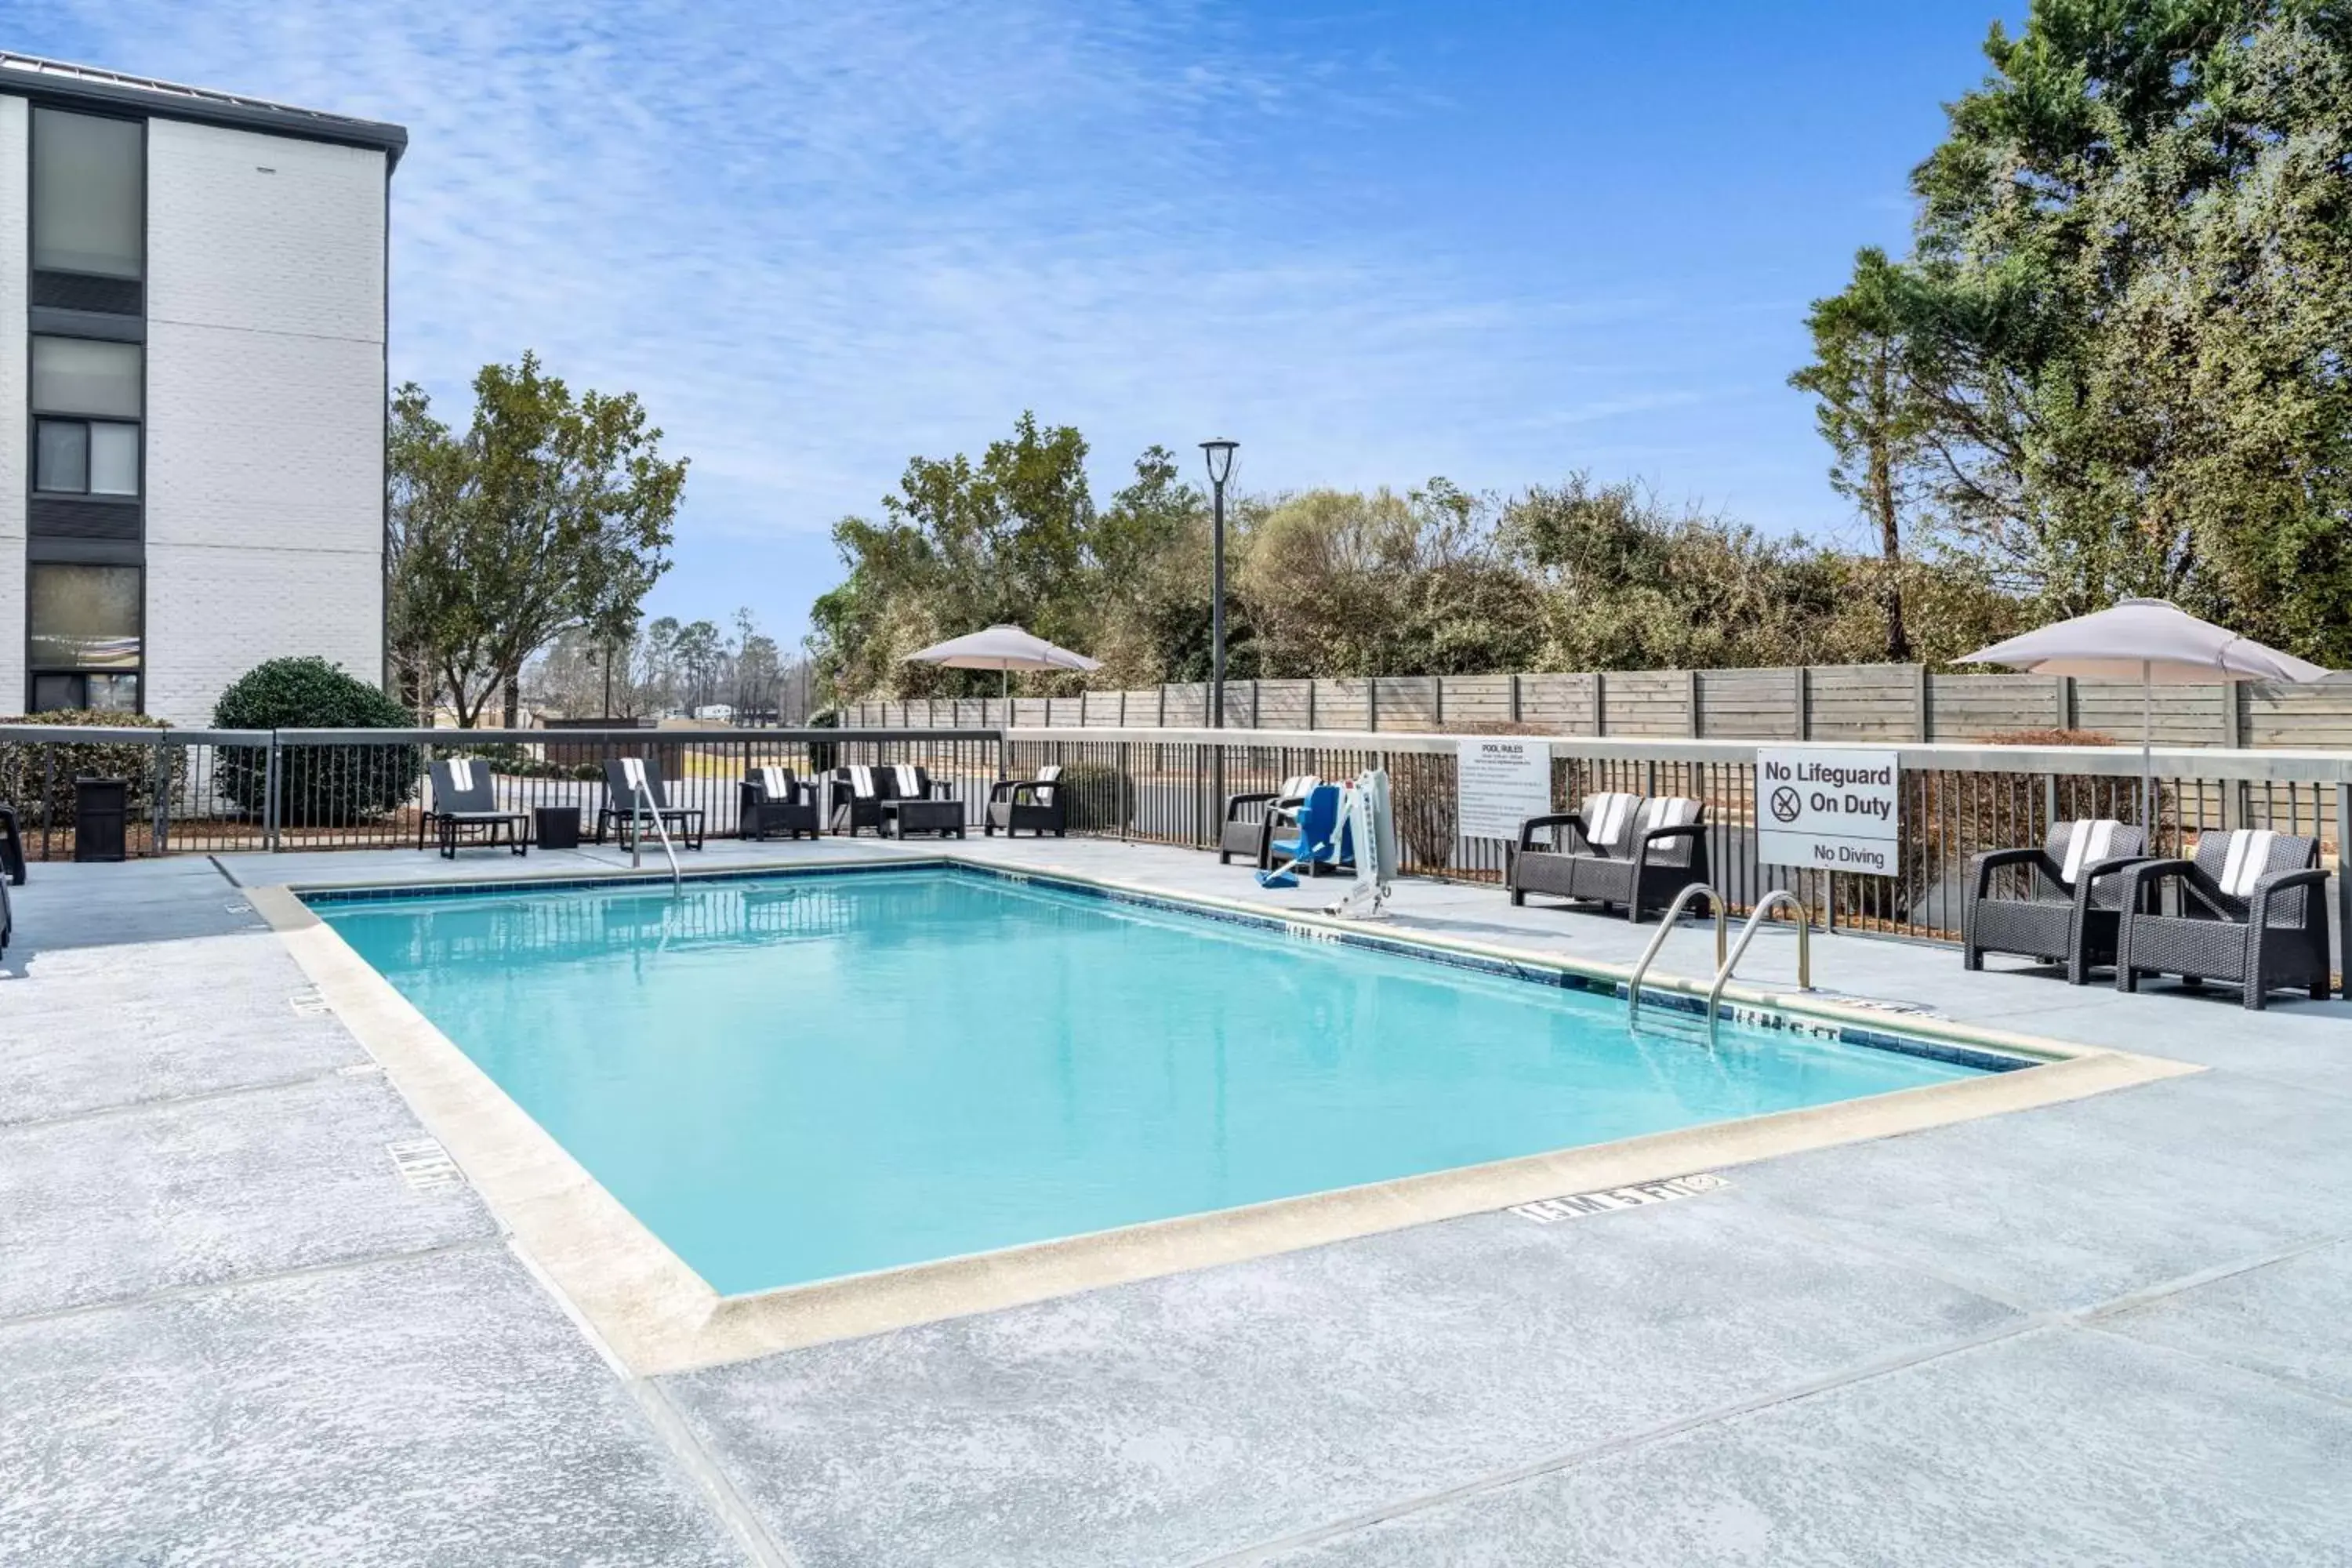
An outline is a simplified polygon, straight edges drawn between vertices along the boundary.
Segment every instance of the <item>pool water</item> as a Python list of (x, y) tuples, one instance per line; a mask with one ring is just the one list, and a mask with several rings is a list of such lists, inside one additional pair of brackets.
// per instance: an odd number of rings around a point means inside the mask
[(318, 912), (667, 1246), (722, 1295), (779, 1287), (1972, 1076), (1979, 1068), (1787, 1030), (1725, 1027), (1712, 1048), (1688, 1021), (1653, 1012), (1633, 1034), (1616, 998), (971, 871), (937, 868), (688, 884), (681, 900), (639, 888), (516, 891), (319, 903)]

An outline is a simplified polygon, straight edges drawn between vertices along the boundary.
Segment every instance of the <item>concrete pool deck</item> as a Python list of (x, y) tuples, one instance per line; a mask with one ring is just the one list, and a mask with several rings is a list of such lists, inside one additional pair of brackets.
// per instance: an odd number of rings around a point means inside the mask
[[(1548, 1226), (1494, 1212), (667, 1376), (625, 1377), (575, 1328), (465, 1184), (410, 1186), (385, 1147), (423, 1136), (414, 1113), (332, 1016), (238, 887), (611, 869), (623, 855), (346, 853), (36, 868), (0, 976), (0, 1561), (1029, 1563), (2352, 1562), (2352, 1010), (2282, 999), (2264, 1016), (2158, 986), (2134, 997), (2011, 971), (1964, 975), (1953, 952), (1859, 938), (1816, 939), (1816, 982), (1969, 1022), (2192, 1063), (2210, 1070), (2032, 1110), (1727, 1168), (1725, 1190)], [(1510, 908), (1493, 889), (1405, 884), (1399, 925), (1623, 964), (1650, 933), (1591, 914)], [(965, 853), (1085, 876), (1248, 899), (1247, 874), (1203, 856), (1093, 840), (972, 842)], [(715, 844), (688, 867), (802, 858), (803, 847)], [(1761, 937), (1747, 968), (1760, 982), (1790, 973), (1789, 941)], [(1662, 966), (1700, 970), (1711, 939), (1698, 929), (1671, 938)]]

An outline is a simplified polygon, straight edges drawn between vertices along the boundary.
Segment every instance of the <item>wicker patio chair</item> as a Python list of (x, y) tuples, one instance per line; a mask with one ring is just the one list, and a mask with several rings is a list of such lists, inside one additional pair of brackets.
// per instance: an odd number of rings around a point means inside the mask
[(1003, 780), (992, 784), (983, 821), (983, 835), (990, 837), (1001, 827), (1010, 837), (1024, 827), (1041, 837), (1048, 830), (1057, 837), (1065, 836), (1066, 822), (1065, 792), (1058, 783), (1064, 771), (1058, 766), (1041, 767), (1031, 780)]
[[(1981, 971), (1984, 952), (1994, 952), (2064, 963), (2069, 984), (2086, 984), (2091, 968), (2115, 963), (2124, 895), (2123, 870), (2147, 858), (2143, 829), (2111, 819), (2079, 819), (2053, 826), (2043, 847), (2006, 848), (1978, 855), (1970, 864), (1963, 922), (1965, 968)], [(2029, 880), (2021, 896), (1998, 896), (1993, 890), (1997, 874), (2011, 867), (2023, 871)]]
[(1260, 869), (1271, 867), (1270, 846), (1276, 830), (1296, 815), (1298, 806), (1321, 780), (1315, 774), (1305, 774), (1287, 777), (1277, 791), (1241, 794), (1228, 797), (1221, 832), (1220, 864), (1229, 865), (1233, 855), (1246, 855)]
[(430, 763), (432, 807), (420, 814), (417, 848), (425, 849), (428, 826), (433, 830), (444, 858), (454, 859), (462, 837), (475, 832), (484, 847), (496, 847), (503, 838), (514, 856), (527, 856), (527, 814), (499, 808), (493, 773), (484, 761), (459, 758)]
[(790, 767), (771, 764), (754, 767), (739, 787), (739, 834), (744, 839), (762, 839), (778, 831), (796, 839), (804, 833), (813, 839), (820, 835), (822, 827), (814, 782), (797, 779)]
[(956, 797), (952, 785), (945, 781), (934, 781), (923, 766), (917, 764), (896, 764), (880, 770), (878, 782), (882, 790), (879, 830), (887, 836), (904, 838), (921, 832), (963, 838), (966, 827), (963, 803)]
[(882, 804), (886, 797), (881, 767), (859, 764), (835, 768), (829, 784), (826, 816), (829, 827), (837, 834), (845, 826), (849, 836), (855, 837), (861, 827), (871, 827), (879, 835), (882, 830)]
[[(2318, 839), (2255, 829), (2201, 834), (2193, 859), (2148, 859), (2126, 868), (2116, 963), (2116, 988), (2134, 992), (2141, 976), (2174, 972), (2191, 988), (2209, 979), (2239, 984), (2246, 1009), (2262, 1010), (2272, 988), (2304, 987), (2314, 1000), (2327, 1000), (2332, 984), (2329, 926)], [(2158, 913), (2158, 893), (2168, 883), (2178, 889), (2176, 912)]]
[[(1530, 818), (1523, 823), (1508, 871), (1512, 903), (1523, 906), (1529, 891), (1626, 908), (1628, 920), (1638, 923), (1646, 910), (1665, 906), (1686, 884), (1708, 879), (1709, 855), (1703, 803), (1687, 797), (1643, 797), (1622, 792), (1588, 795), (1577, 812)], [(1536, 845), (1536, 833), (1553, 828), (1559, 841), (1549, 848)]]

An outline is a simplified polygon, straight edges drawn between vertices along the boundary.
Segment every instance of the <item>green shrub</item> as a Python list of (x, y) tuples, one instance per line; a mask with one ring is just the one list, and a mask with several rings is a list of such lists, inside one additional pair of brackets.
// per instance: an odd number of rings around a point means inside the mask
[[(125, 778), (131, 782), (135, 813), (152, 802), (156, 747), (151, 744), (91, 742), (31, 743), (0, 740), (0, 805), (15, 805), (26, 825), (38, 822), (45, 804), (55, 821), (64, 823), (72, 820), (75, 779), (81, 777)], [(37, 715), (0, 718), (0, 724), (149, 729), (165, 729), (164, 721), (140, 714), (109, 710), (58, 710)], [(184, 751), (174, 747), (169, 752), (172, 783), (176, 784), (184, 774)]]
[[(215, 707), (212, 722), (221, 730), (404, 729), (414, 725), (409, 710), (388, 695), (320, 658), (276, 658), (255, 668), (226, 689)], [(321, 745), (281, 747), (278, 761), (278, 820), (285, 826), (341, 825), (376, 817), (401, 807), (413, 794), (422, 769), (422, 752), (416, 745)], [(248, 815), (261, 812), (266, 793), (266, 752), (262, 748), (222, 747), (217, 754), (217, 789)]]
[(1119, 829), (1129, 822), (1135, 801), (1134, 783), (1123, 770), (1106, 764), (1082, 762), (1065, 765), (1058, 783), (1066, 799), (1066, 820), (1069, 832), (1091, 832)]

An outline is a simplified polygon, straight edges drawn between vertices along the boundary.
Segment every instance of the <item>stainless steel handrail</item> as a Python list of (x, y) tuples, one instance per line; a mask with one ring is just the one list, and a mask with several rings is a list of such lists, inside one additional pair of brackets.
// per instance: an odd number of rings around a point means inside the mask
[(1720, 996), (1760, 924), (1774, 909), (1785, 903), (1795, 910), (1798, 920), (1798, 989), (1811, 991), (1809, 940), (1810, 914), (1804, 904), (1790, 890), (1779, 889), (1767, 894), (1751, 913), (1729, 958), (1719, 965), (1706, 1001), (1706, 1019), (1711, 1040), (1715, 1034)]
[(639, 781), (632, 788), (633, 817), (630, 835), (632, 869), (640, 868), (643, 824), (650, 816), (665, 852), (672, 873), (674, 896), (682, 896), (682, 875), (678, 860), (659, 812), (652, 808), (647, 786)]
[(1718, 889), (1705, 882), (1695, 882), (1685, 887), (1670, 904), (1656, 932), (1633, 969), (1629, 984), (1629, 1027), (1639, 1019), (1642, 980), (1686, 905), (1696, 897), (1704, 894), (1709, 901), (1715, 927), (1717, 963), (1719, 969), (1725, 961), (1727, 929), (1725, 899)]

